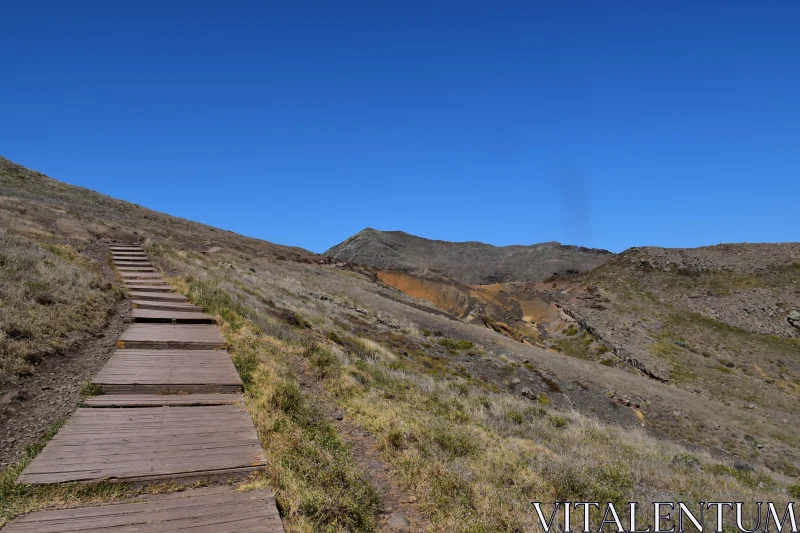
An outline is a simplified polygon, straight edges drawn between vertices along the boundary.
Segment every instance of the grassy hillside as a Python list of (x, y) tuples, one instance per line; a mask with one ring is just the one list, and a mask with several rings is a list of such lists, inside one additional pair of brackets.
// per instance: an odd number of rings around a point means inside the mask
[[(59, 183), (4, 161), (0, 168), (0, 219), (9, 223), (8, 238), (40, 248), (42, 265), (49, 258), (48, 245), (75, 251), (101, 245), (108, 238), (141, 239), (154, 262), (193, 301), (218, 317), (235, 365), (246, 384), (246, 400), (269, 460), (267, 471), (248, 484), (273, 486), (288, 531), (373, 531), (380, 525), (383, 502), (392, 498), (386, 487), (386, 478), (403, 494), (398, 498), (420, 512), (433, 531), (527, 531), (536, 519), (530, 500), (615, 501), (786, 501), (797, 488), (783, 470), (768, 469), (757, 456), (744, 464), (724, 442), (710, 441), (701, 429), (717, 423), (725, 434), (737, 435), (756, 425), (766, 436), (783, 430), (751, 410), (741, 414), (723, 400), (709, 398), (626, 371), (516, 341), (487, 328), (455, 320), (426, 302), (408, 296), (380, 282), (366, 268), (321, 266), (313, 254), (258, 241), (160, 214)], [(15, 487), (6, 475), (0, 517), (10, 517), (26, 509), (54, 503), (86, 501), (98, 493), (65, 488), (36, 494)], [(98, 265), (79, 259), (70, 263), (88, 276)], [(665, 422), (674, 410), (681, 413), (679, 432)], [(791, 466), (797, 444), (783, 443)], [(616, 399), (623, 394), (642, 400), (627, 406)], [(31, 327), (34, 342), (44, 342), (44, 333)], [(89, 278), (85, 306), (93, 307)], [(683, 446), (684, 435), (695, 435), (690, 447)], [(34, 267), (15, 271), (37, 275)], [(40, 305), (32, 295), (24, 305)], [(377, 454), (377, 465), (365, 448)]]

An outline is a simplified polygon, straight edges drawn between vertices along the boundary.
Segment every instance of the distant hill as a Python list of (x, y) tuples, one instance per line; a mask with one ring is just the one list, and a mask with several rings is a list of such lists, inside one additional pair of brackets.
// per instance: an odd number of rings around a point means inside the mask
[(426, 239), (400, 231), (383, 231), (367, 228), (324, 253), (335, 260), (366, 265), (385, 270), (398, 270), (415, 273), (438, 274), (467, 285), (515, 282), (533, 282), (564, 274), (584, 272), (603, 264), (616, 255), (608, 251), (550, 242), (526, 246), (518, 245), (499, 247), (477, 242), (452, 242)]

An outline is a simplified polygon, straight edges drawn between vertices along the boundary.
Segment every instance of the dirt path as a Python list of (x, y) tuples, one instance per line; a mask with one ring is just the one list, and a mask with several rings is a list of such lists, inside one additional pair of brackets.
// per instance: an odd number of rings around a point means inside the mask
[[(351, 447), (351, 452), (357, 463), (363, 467), (380, 496), (381, 502), (379, 531), (391, 532), (396, 531), (425, 531), (431, 524), (419, 509), (416, 503), (416, 498), (402, 490), (388, 463), (381, 458), (375, 439), (371, 434), (347, 418), (342, 410), (338, 409), (332, 399), (328, 396), (321, 383), (306, 367), (304, 363), (298, 360), (290, 360), (291, 367), (298, 377), (302, 388), (320, 401), (321, 406), (327, 411), (329, 419), (345, 442)], [(404, 517), (411, 525), (406, 529), (390, 528), (389, 521), (402, 523)]]
[[(110, 313), (106, 328), (95, 336), (83, 340), (64, 353), (45, 358), (37, 367), (35, 373), (19, 380), (10, 391), (4, 392), (0, 398), (0, 468), (12, 464), (25, 447), (43, 436), (46, 427), (57, 420), (66, 418), (76, 409), (81, 386), (85, 380), (100, 370), (113, 353), (118, 338), (130, 319), (130, 304), (128, 300), (122, 300), (115, 303)], [(107, 262), (107, 246), (102, 243), (94, 243), (85, 249), (81, 254), (100, 263), (104, 280), (115, 284), (114, 274)]]

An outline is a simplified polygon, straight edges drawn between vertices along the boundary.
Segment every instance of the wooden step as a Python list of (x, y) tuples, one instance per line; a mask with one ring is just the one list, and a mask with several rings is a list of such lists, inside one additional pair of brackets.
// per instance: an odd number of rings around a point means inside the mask
[(118, 347), (128, 349), (177, 349), (210, 350), (222, 349), (225, 344), (225, 340), (215, 325), (187, 325), (155, 324), (133, 324), (126, 329), (119, 338)]
[(262, 468), (266, 463), (255, 429), (243, 404), (214, 406), (107, 409), (79, 408), (40, 453), (35, 457), (18, 478), (20, 483), (39, 484), (74, 482), (137, 482), (185, 479), (213, 479), (245, 475)]
[(195, 312), (201, 312), (202, 308), (188, 303), (160, 301), (140, 300), (132, 300), (133, 309), (148, 309), (164, 311)]
[(147, 258), (147, 254), (143, 252), (112, 252), (112, 259), (119, 259), (140, 258)]
[(122, 265), (132, 264), (134, 265), (145, 264), (149, 264), (150, 262), (149, 258), (145, 257), (125, 257), (121, 258), (112, 258), (112, 260), (115, 264)]
[(126, 284), (126, 288), (130, 290), (134, 290), (138, 292), (170, 292), (174, 290), (168, 285), (161, 285), (139, 284)]
[(146, 394), (205, 393), (225, 393), (242, 391), (242, 382), (227, 352), (223, 350), (207, 350), (135, 349), (127, 348), (116, 350), (108, 362), (93, 379), (93, 384), (99, 385), (106, 394)]
[(132, 288), (138, 285), (157, 285), (168, 284), (168, 281), (162, 278), (152, 278), (148, 279), (125, 279), (123, 280), (126, 286)]
[(135, 308), (132, 311), (132, 317), (135, 323), (155, 323), (212, 324), (216, 324), (216, 318), (201, 312), (194, 311), (182, 311), (158, 310)]
[(142, 266), (129, 266), (115, 267), (121, 272), (155, 272), (155, 269), (150, 265), (144, 265)]
[(133, 251), (144, 252), (144, 250), (141, 246), (135, 245), (126, 246), (124, 245), (113, 245), (108, 248), (113, 252), (120, 252)]
[(124, 261), (126, 262), (114, 262), (113, 266), (117, 268), (124, 267), (147, 268), (153, 268), (153, 265), (149, 261), (137, 262), (130, 262)]
[(136, 279), (157, 278), (161, 278), (163, 274), (154, 272), (131, 272), (121, 271), (120, 276), (125, 279)]
[(128, 290), (128, 295), (131, 300), (150, 300), (170, 302), (188, 302), (188, 298), (180, 294), (174, 293), (158, 293), (142, 291), (132, 288)]
[(236, 404), (243, 403), (243, 395), (239, 393), (194, 393), (190, 394), (104, 394), (88, 398), (82, 403), (88, 407), (95, 408), (118, 408), (141, 407), (186, 406), (202, 406)]
[(267, 489), (242, 492), (230, 486), (197, 488), (168, 494), (140, 496), (119, 502), (88, 507), (47, 510), (25, 515), (10, 523), (3, 529), (3, 533), (55, 533), (132, 531), (155, 533), (177, 532), (186, 533), (242, 533), (246, 532), (267, 533), (283, 533), (284, 531), (272, 492)]

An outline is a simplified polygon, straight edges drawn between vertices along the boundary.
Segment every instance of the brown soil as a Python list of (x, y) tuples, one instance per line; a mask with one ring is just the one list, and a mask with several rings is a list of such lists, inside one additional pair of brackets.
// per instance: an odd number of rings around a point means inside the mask
[[(109, 316), (105, 330), (94, 337), (84, 339), (75, 345), (67, 352), (46, 358), (37, 366), (34, 373), (15, 382), (12, 389), (0, 392), (0, 468), (13, 463), (26, 446), (35, 442), (43, 436), (47, 426), (60, 419), (67, 418), (76, 408), (79, 400), (81, 386), (85, 380), (99, 371), (114, 351), (117, 339), (130, 320), (130, 304), (126, 299), (115, 304)], [(81, 254), (102, 264), (103, 280), (115, 283), (114, 274), (107, 262), (107, 244), (98, 241), (86, 247)]]

